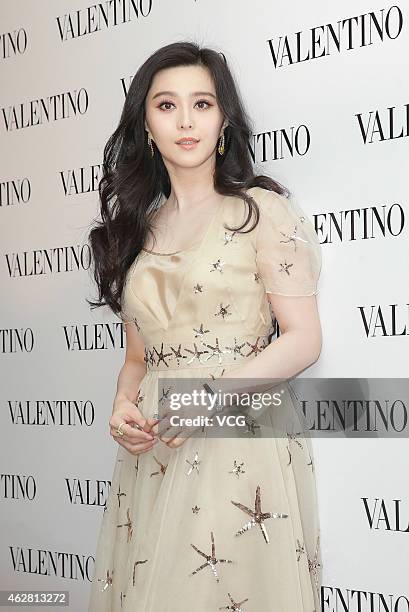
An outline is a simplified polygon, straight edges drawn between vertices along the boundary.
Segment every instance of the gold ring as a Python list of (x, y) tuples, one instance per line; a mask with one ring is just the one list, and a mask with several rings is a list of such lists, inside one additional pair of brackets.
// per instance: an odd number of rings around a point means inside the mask
[(123, 436), (124, 434), (124, 432), (120, 429), (127, 423), (125, 422), (121, 422), (117, 429), (116, 428), (116, 432), (119, 436)]

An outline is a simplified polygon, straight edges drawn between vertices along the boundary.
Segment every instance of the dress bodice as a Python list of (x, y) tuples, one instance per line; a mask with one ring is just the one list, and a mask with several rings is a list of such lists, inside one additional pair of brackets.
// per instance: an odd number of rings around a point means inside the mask
[(229, 196), (223, 199), (202, 241), (189, 248), (172, 255), (162, 255), (141, 251), (129, 271), (124, 292), (123, 312), (138, 323), (143, 340), (148, 344), (164, 340), (171, 341), (190, 340), (201, 326), (217, 335), (243, 334), (244, 330), (252, 334), (267, 333), (272, 324), (269, 304), (262, 282), (258, 276), (252, 232), (248, 234), (234, 233), (223, 228), (224, 224), (236, 227), (243, 221), (245, 208), (242, 200)]
[[(261, 212), (260, 219), (255, 229), (247, 233), (237, 233), (224, 227), (240, 228), (247, 215), (247, 207), (241, 198), (229, 196), (224, 198), (209, 225), (203, 239), (192, 247), (169, 255), (160, 255), (141, 250), (128, 272), (122, 296), (122, 320), (134, 322), (146, 346), (164, 343), (194, 343), (200, 341), (201, 347), (207, 339), (212, 347), (218, 339), (227, 342), (234, 338), (255, 337), (266, 337), (274, 331), (275, 317), (266, 293), (275, 292), (291, 295), (307, 295), (315, 292), (320, 266), (320, 251), (316, 235), (310, 222), (303, 212), (283, 196), (259, 187), (253, 187), (247, 191), (256, 200)], [(288, 239), (280, 240), (285, 235)]]

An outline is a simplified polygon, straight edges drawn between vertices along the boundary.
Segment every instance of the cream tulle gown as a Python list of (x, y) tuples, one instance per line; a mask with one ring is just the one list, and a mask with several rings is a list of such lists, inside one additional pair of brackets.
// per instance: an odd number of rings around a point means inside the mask
[[(302, 428), (289, 392), (285, 394), (279, 411), (273, 407), (263, 414), (268, 433), (263, 439), (259, 429), (248, 427), (247, 433), (236, 437), (189, 437), (177, 451), (160, 442), (149, 452), (134, 456), (119, 445), (108, 498), (99, 535), (88, 612), (211, 612), (224, 609), (248, 612), (318, 612), (322, 568), (314, 466), (310, 439)], [(138, 406), (146, 417), (158, 413), (158, 377), (206, 377), (213, 388), (217, 377), (256, 355), (270, 342), (268, 337), (274, 330), (274, 317), (266, 292), (300, 296), (316, 294), (321, 265), (321, 248), (310, 220), (293, 201), (257, 186), (248, 190), (262, 211), (258, 226), (248, 234), (232, 233), (222, 226), (238, 227), (245, 218), (246, 204), (237, 197), (224, 197), (201, 241), (170, 256), (142, 250), (129, 271), (122, 298), (122, 318), (129, 324), (136, 325), (144, 340), (147, 371), (141, 383)], [(272, 428), (284, 418), (289, 436), (274, 437)], [(274, 514), (260, 521), (255, 511)]]

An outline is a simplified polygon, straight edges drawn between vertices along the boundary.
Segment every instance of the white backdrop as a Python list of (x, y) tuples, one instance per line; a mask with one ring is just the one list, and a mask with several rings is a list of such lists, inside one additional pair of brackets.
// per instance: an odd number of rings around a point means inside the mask
[[(130, 80), (146, 57), (163, 44), (189, 39), (223, 52), (234, 73), (253, 123), (255, 167), (260, 173), (268, 173), (290, 188), (296, 200), (314, 221), (324, 254), (318, 297), (325, 340), (320, 359), (304, 376), (321, 377), (408, 377), (408, 210), (407, 151), (409, 130), (408, 11), (407, 3), (388, 4), (378, 0), (315, 1), (235, 0), (119, 0), (93, 5), (85, 0), (14, 0), (0, 5), (0, 157), (1, 321), (0, 325), (1, 411), (1, 501), (0, 580), (2, 589), (70, 590), (71, 611), (86, 610), (96, 542), (117, 449), (107, 429), (118, 375), (124, 356), (124, 332), (118, 318), (106, 310), (90, 311), (85, 299), (96, 296), (89, 275), (88, 228), (99, 207), (97, 189), (103, 146), (117, 124)], [(409, 610), (407, 525), (409, 518), (407, 483), (408, 446), (406, 441), (322, 439), (313, 440), (322, 535), (323, 571), (323, 610), (337, 610), (343, 597), (350, 610), (357, 611), (360, 591), (362, 610), (370, 610), (371, 593), (376, 606), (384, 597), (393, 610)], [(395, 521), (395, 500), (400, 500), (400, 530)], [(376, 221), (376, 214), (388, 221), (384, 234)], [(363, 499), (376, 520), (372, 527)]]

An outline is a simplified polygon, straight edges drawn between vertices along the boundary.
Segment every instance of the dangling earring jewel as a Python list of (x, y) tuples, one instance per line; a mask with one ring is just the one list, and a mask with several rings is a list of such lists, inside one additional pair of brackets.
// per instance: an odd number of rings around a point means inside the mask
[(223, 132), (221, 137), (220, 138), (219, 146), (218, 147), (218, 151), (220, 155), (222, 155), (224, 154), (225, 146), (225, 141), (224, 132)]
[(151, 157), (155, 156), (154, 155), (154, 151), (152, 143), (152, 140), (150, 135), (148, 132), (148, 144), (151, 150)]

